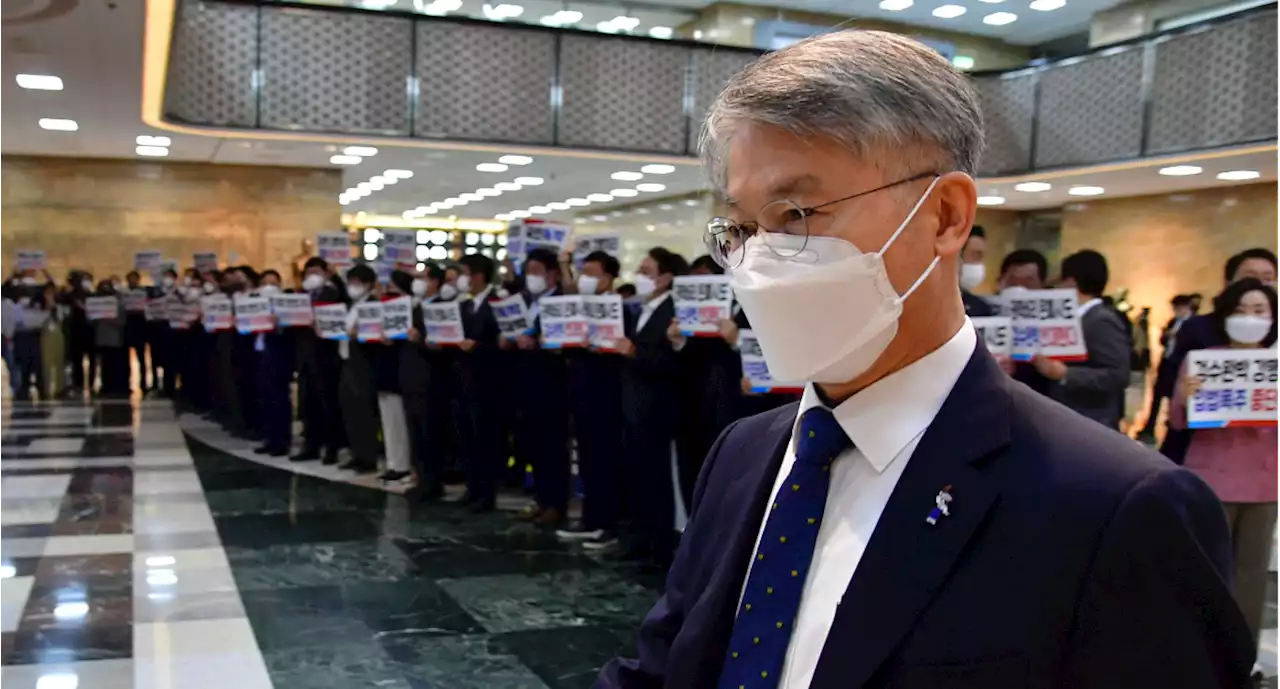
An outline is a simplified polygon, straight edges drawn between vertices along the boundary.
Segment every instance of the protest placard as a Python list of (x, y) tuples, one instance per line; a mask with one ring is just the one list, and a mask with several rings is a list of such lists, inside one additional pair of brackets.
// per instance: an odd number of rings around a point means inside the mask
[(382, 330), (382, 303), (377, 301), (368, 301), (355, 304), (356, 316), (356, 339), (361, 342), (374, 342), (381, 341), (383, 337)]
[(145, 313), (147, 321), (166, 321), (168, 317), (167, 314), (167, 296), (157, 296), (149, 299), (146, 304)]
[(213, 271), (218, 269), (219, 261), (217, 252), (197, 252), (193, 254), (193, 266), (199, 272)]
[(85, 301), (86, 314), (88, 320), (108, 320), (117, 318), (119, 306), (119, 300), (114, 296), (99, 296), (95, 297), (88, 297)]
[(163, 260), (163, 255), (161, 251), (157, 250), (146, 250), (134, 252), (134, 269), (142, 273), (153, 273), (157, 263)]
[(578, 295), (546, 296), (539, 300), (539, 317), (542, 334), (542, 347), (550, 349), (565, 347), (581, 347), (586, 345), (589, 332), (587, 320), (583, 307), (582, 297)]
[(412, 324), (412, 300), (407, 294), (395, 297), (385, 298), (382, 302), (382, 334), (385, 339), (392, 340), (407, 339), (409, 330)]
[(770, 373), (758, 340), (753, 331), (749, 329), (741, 329), (739, 333), (739, 348), (744, 375), (748, 380), (752, 392), (758, 394), (779, 393), (797, 393), (803, 390), (803, 384), (789, 383), (776, 381)]
[(970, 319), (976, 329), (979, 339), (984, 342), (987, 349), (997, 361), (1006, 361), (1012, 358), (1013, 340), (1013, 326), (1011, 317), (995, 316), (997, 317), (974, 317)]
[(1245, 426), (1275, 426), (1277, 421), (1277, 349), (1226, 349), (1196, 350), (1188, 352), (1186, 370), (1188, 375), (1201, 377), (1203, 384), (1187, 402), (1187, 427), (1195, 429), (1208, 429)]
[(45, 270), (47, 266), (46, 252), (43, 250), (18, 250), (16, 260), (16, 270), (21, 271), (34, 270), (38, 271)]
[(317, 255), (326, 261), (332, 269), (339, 270), (349, 267), (353, 264), (351, 252), (351, 239), (346, 231), (337, 232), (318, 233), (316, 239)]
[(591, 347), (599, 351), (615, 351), (617, 341), (625, 336), (623, 320), (622, 297), (616, 294), (607, 294), (603, 295), (585, 295), (581, 297), (585, 314), (588, 322), (588, 336)]
[(245, 334), (274, 331), (275, 323), (270, 307), (269, 297), (237, 294), (234, 300), (235, 323), (238, 333)]
[[(188, 320), (188, 305), (184, 302), (176, 295), (171, 295), (165, 298), (165, 308), (166, 318), (171, 329), (181, 330), (189, 328), (191, 321)], [(193, 302), (198, 313), (199, 306), (198, 303)]]
[(279, 293), (270, 296), (271, 311), (275, 314), (278, 324), (283, 327), (300, 326), (309, 326), (315, 323), (309, 294), (285, 293)]
[(1003, 294), (1004, 305), (1002, 315), (1011, 317), (1013, 326), (1012, 358), (1017, 361), (1030, 361), (1037, 353), (1052, 359), (1066, 361), (1081, 361), (1088, 357), (1078, 313), (1077, 292), (1073, 289), (1048, 289), (1044, 290), (1029, 290)]
[(527, 306), (522, 295), (516, 294), (505, 299), (491, 303), (502, 337), (509, 339), (514, 339), (523, 334), (529, 334), (532, 329), (531, 320)]
[(720, 321), (731, 318), (732, 290), (729, 276), (721, 275), (705, 275), (703, 276), (682, 276), (674, 278), (673, 289), (675, 312), (682, 333), (687, 336), (719, 336)]
[(143, 287), (124, 291), (122, 295), (125, 309), (127, 312), (138, 313), (145, 312), (148, 296), (147, 290)]
[(235, 319), (232, 301), (225, 295), (219, 294), (201, 297), (200, 302), (202, 314), (202, 323), (206, 331), (232, 330), (235, 326)]
[(421, 309), (426, 330), (425, 337), (427, 342), (439, 345), (456, 345), (465, 339), (459, 304), (454, 302), (422, 304)]
[(381, 249), (379, 259), (385, 261), (392, 266), (402, 268), (408, 267), (412, 268), (416, 266), (416, 231), (411, 229), (383, 229), (382, 235)]
[(595, 251), (603, 251), (615, 257), (620, 256), (621, 246), (621, 239), (619, 234), (594, 234), (576, 238), (573, 256), (573, 263), (576, 270), (581, 271), (586, 256)]
[(347, 306), (342, 303), (316, 303), (313, 308), (315, 330), (320, 339), (335, 340), (345, 340), (349, 338), (346, 326)]
[(171, 270), (177, 273), (177, 261), (172, 259), (162, 259), (154, 263), (151, 272), (152, 281), (156, 284), (160, 284), (165, 273)]

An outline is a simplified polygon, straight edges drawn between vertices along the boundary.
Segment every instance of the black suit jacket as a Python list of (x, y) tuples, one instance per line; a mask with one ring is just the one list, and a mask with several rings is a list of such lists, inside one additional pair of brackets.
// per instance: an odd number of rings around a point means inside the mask
[(1049, 384), (1048, 389), (1051, 397), (1083, 415), (1113, 429), (1117, 429), (1124, 412), (1124, 395), (1129, 382), (1132, 344), (1125, 319), (1106, 303), (1099, 303), (1081, 316), (1081, 327), (1088, 352), (1086, 361), (1069, 363), (1066, 377), (1063, 381)]
[(624, 312), (624, 326), (626, 335), (636, 347), (634, 355), (626, 360), (623, 370), (623, 397), (624, 413), (633, 426), (651, 423), (662, 423), (662, 432), (669, 431), (677, 416), (678, 398), (679, 365), (676, 353), (667, 337), (667, 330), (675, 316), (673, 296), (660, 303), (643, 326), (639, 328), (639, 313)]
[[(1231, 595), (1231, 544), (1221, 506), (1206, 484), (1145, 448), (1030, 391), (1006, 377), (982, 347), (978, 348), (911, 457), (886, 505), (837, 610), (811, 684), (812, 689), (903, 687), (962, 689), (1061, 687), (1098, 689), (1140, 687), (1234, 688), (1247, 686), (1256, 646)], [(700, 475), (689, 521), (663, 595), (641, 625), (638, 660), (617, 660), (604, 667), (595, 686), (601, 689), (715, 688), (733, 626), (735, 608), (768, 498), (795, 421), (797, 404), (735, 422), (719, 439)], [(941, 486), (953, 485), (951, 515), (932, 527), (924, 521)]]

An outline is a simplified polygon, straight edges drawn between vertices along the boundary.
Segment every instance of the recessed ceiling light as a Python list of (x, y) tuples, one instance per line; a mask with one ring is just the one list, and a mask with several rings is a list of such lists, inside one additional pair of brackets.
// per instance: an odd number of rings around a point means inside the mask
[(510, 4), (505, 3), (494, 6), (486, 2), (482, 7), (482, 11), (487, 19), (498, 21), (503, 21), (510, 18), (519, 17), (524, 11), (524, 7), (520, 5)]
[(531, 213), (525, 210), (514, 210), (509, 212), (509, 215), (513, 218), (525, 218), (530, 217)]
[(429, 215), (437, 213), (439, 211), (435, 208), (425, 207), (421, 207), (418, 209), (421, 215)]
[(469, 201), (460, 197), (451, 197), (445, 200), (454, 206), (454, 207), (466, 205)]
[(502, 221), (508, 221), (513, 218), (507, 213), (499, 213), (494, 216), (494, 219)]
[(684, 205), (692, 207), (700, 205), (701, 202), (699, 200), (690, 198), (683, 201)]
[(670, 39), (674, 34), (672, 27), (658, 26), (654, 26), (649, 29), (648, 34), (651, 37), (661, 39)]
[(642, 173), (627, 171), (619, 171), (611, 174), (612, 179), (620, 181), (637, 181), (643, 178), (643, 174)]
[(937, 7), (932, 11), (932, 15), (936, 17), (947, 19), (958, 17), (966, 13), (967, 9), (959, 5), (949, 4)]
[(377, 148), (366, 146), (348, 146), (343, 149), (343, 155), (353, 156), (368, 157), (376, 155), (379, 152)]
[(402, 213), (402, 218), (407, 219), (412, 219), (419, 216), (419, 213), (415, 210), (407, 210)]
[(135, 152), (140, 156), (163, 157), (168, 155), (170, 149), (160, 146), (145, 146), (141, 145), (136, 147)]
[(673, 205), (669, 204), (661, 204), (659, 207), (660, 210), (667, 211), (674, 209)]
[(647, 174), (654, 174), (663, 175), (673, 173), (675, 169), (674, 165), (662, 164), (650, 164), (642, 167), (640, 172)]
[(614, 189), (609, 192), (613, 197), (634, 197), (640, 193), (633, 189), (623, 189)]
[(399, 180), (393, 177), (389, 177), (384, 175), (378, 175), (371, 178), (370, 182), (375, 182), (384, 185), (395, 185)]
[(884, 10), (889, 11), (901, 11), (913, 6), (913, 0), (881, 0), (879, 7)]
[(18, 74), (16, 77), (17, 84), (24, 89), (58, 91), (63, 90), (63, 83), (60, 77), (48, 75)]
[(650, 212), (648, 208), (641, 207), (641, 208), (636, 209), (636, 213), (641, 215), (648, 214)]
[(1103, 194), (1105, 191), (1104, 187), (1085, 185), (1078, 186), (1074, 186), (1068, 190), (1068, 194), (1076, 196), (1094, 196)]
[(167, 147), (171, 145), (171, 137), (163, 136), (140, 135), (136, 137), (136, 144), (140, 146), (152, 146)]
[(340, 165), (354, 165), (358, 164), (363, 160), (360, 156), (339, 154), (331, 156), (330, 161), (331, 164)]
[(528, 209), (531, 213), (538, 214), (543, 214), (551, 212), (551, 208), (544, 206), (533, 206)]
[(357, 190), (367, 193), (373, 191), (371, 182), (362, 182), (356, 185)]
[(568, 203), (562, 202), (553, 202), (546, 204), (550, 209), (557, 210), (567, 210), (571, 207)]
[(620, 210), (615, 210), (610, 213), (613, 217), (622, 217), (625, 213), (624, 211)]
[(451, 200), (441, 201), (432, 203), (431, 206), (442, 210), (452, 209), (455, 205)]
[(598, 193), (588, 194), (587, 198), (589, 201), (601, 203), (608, 202), (613, 200), (613, 196), (608, 194)]
[(599, 214), (591, 216), (591, 220), (597, 222), (606, 222), (608, 219), (608, 215)]
[(41, 118), (38, 125), (43, 129), (54, 131), (78, 131), (78, 125), (76, 121), (70, 119), (50, 118)]
[(540, 177), (518, 177), (514, 180), (516, 184), (523, 186), (537, 186), (544, 183), (544, 179)]
[(1009, 12), (998, 12), (988, 15), (983, 18), (983, 23), (994, 26), (1001, 26), (1009, 24), (1017, 20), (1017, 15)]
[(460, 194), (460, 198), (467, 201), (482, 201), (485, 197), (477, 193), (471, 192)]
[(378, 181), (378, 177), (370, 180), (367, 184), (369, 189), (373, 191), (378, 191), (382, 190), (386, 186), (380, 181)]
[(979, 196), (976, 203), (980, 206), (996, 206), (1004, 204), (1007, 200), (1003, 197), (999, 196)]
[(589, 205), (591, 203), (587, 199), (581, 198), (570, 198), (565, 201), (567, 205), (575, 207), (580, 207)]
[(982, 0), (980, 1), (989, 4), (998, 4), (1004, 1), (1005, 0)]
[(1029, 5), (1030, 9), (1045, 12), (1055, 10), (1065, 6), (1066, 2), (1065, 0), (1034, 0)]
[(665, 185), (654, 183), (643, 183), (636, 186), (637, 191), (644, 192), (660, 192), (666, 189)]
[(1026, 182), (1015, 185), (1014, 189), (1018, 191), (1032, 193), (1042, 192), (1050, 190), (1052, 186), (1051, 184), (1044, 182)]
[(476, 193), (483, 197), (495, 197), (501, 195), (503, 192), (493, 188), (482, 188), (476, 190), (475, 194)]
[(398, 179), (407, 179), (412, 178), (414, 174), (411, 170), (399, 169), (389, 169), (383, 172), (383, 176)]
[(520, 189), (522, 185), (514, 182), (502, 182), (494, 185), (494, 189), (501, 191), (516, 191)]
[(957, 69), (966, 70), (972, 69), (975, 65), (975, 61), (973, 57), (961, 55), (957, 55), (952, 58), (952, 63)]
[(1231, 171), (1225, 171), (1216, 175), (1216, 179), (1227, 181), (1238, 181), (1256, 179), (1260, 177), (1260, 173), (1252, 170), (1235, 170)]
[(481, 163), (476, 166), (476, 170), (482, 172), (504, 172), (508, 169), (507, 165), (499, 163)]
[(1162, 168), (1157, 172), (1161, 175), (1168, 176), (1191, 176), (1203, 173), (1203, 168), (1193, 165), (1176, 165)]
[(529, 164), (533, 162), (533, 158), (528, 156), (518, 155), (504, 155), (499, 158), (499, 163), (510, 165), (515, 165), (519, 166)]

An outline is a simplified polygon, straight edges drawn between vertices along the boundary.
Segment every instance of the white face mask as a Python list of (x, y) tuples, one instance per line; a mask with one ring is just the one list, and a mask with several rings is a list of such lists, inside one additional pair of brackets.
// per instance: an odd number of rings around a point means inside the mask
[(188, 276), (183, 276), (181, 283), (183, 287), (187, 287), (191, 286), (192, 282), (192, 278)]
[(353, 300), (358, 300), (365, 296), (367, 289), (365, 286), (357, 284), (349, 284), (347, 287), (348, 296)]
[(162, 277), (161, 284), (162, 288), (166, 290), (171, 290), (174, 286), (175, 282), (173, 277), (168, 276)]
[(596, 294), (599, 287), (599, 279), (589, 275), (579, 275), (577, 282), (577, 286), (579, 294), (588, 295), (592, 295)]
[(460, 275), (456, 282), (456, 286), (459, 291), (465, 293), (470, 291), (470, 275)]
[(85, 279), (87, 280), (83, 280), (80, 284), (82, 289), (89, 291), (93, 291), (93, 284), (91, 280)]
[(267, 284), (260, 287), (258, 291), (261, 296), (270, 296), (279, 294), (280, 290), (278, 286), (273, 284)]
[(321, 275), (313, 273), (305, 277), (302, 283), (303, 289), (309, 292), (320, 289), (325, 284), (325, 278)]
[(547, 290), (547, 283), (545, 277), (538, 275), (527, 275), (525, 279), (525, 285), (527, 290), (534, 295), (539, 295)]
[(204, 282), (203, 285), (203, 290), (205, 294), (212, 294), (217, 291), (217, 287), (214, 283), (210, 282)]
[(1257, 344), (1264, 340), (1270, 332), (1272, 325), (1271, 319), (1251, 315), (1237, 314), (1228, 317), (1225, 322), (1225, 328), (1228, 335), (1233, 342), (1240, 344)]
[(644, 274), (638, 274), (633, 282), (636, 289), (637, 296), (646, 298), (651, 295), (656, 291), (656, 283), (654, 279)]
[(186, 295), (189, 300), (196, 300), (200, 298), (201, 294), (201, 288), (193, 286), (186, 289)]
[(421, 298), (426, 296), (429, 288), (428, 282), (422, 278), (413, 279), (411, 290), (414, 296)]
[(985, 265), (981, 263), (962, 263), (959, 275), (959, 284), (962, 289), (966, 291), (971, 291), (975, 289), (983, 283), (985, 279)]
[(439, 294), (441, 299), (447, 301), (454, 299), (458, 294), (458, 288), (451, 284), (445, 283), (440, 289)]
[(20, 281), (22, 285), (31, 286), (38, 284), (36, 278), (32, 276), (23, 276)]
[(745, 242), (741, 265), (732, 272), (731, 283), (759, 341), (772, 376), (777, 380), (829, 383), (847, 383), (866, 371), (878, 360), (896, 336), (903, 303), (934, 269), (941, 258), (937, 257), (906, 292), (899, 296), (891, 283), (882, 256), (905, 229), (936, 184), (937, 177), (877, 253), (864, 254), (851, 243), (834, 237), (808, 236), (785, 235), (771, 236), (769, 240), (780, 253), (796, 255), (783, 258), (761, 240)]

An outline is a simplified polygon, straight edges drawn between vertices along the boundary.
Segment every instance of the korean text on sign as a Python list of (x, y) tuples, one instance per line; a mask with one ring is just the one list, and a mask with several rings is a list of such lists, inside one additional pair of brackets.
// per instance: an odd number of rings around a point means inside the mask
[(558, 254), (564, 250), (570, 234), (570, 226), (540, 221), (530, 221), (526, 220), (524, 224), (524, 247), (526, 252), (531, 249), (542, 247), (550, 249)]
[(1072, 289), (1049, 289), (1045, 290), (1029, 290), (1003, 296), (1002, 315), (1011, 317), (1013, 324), (1012, 359), (1019, 361), (1030, 361), (1037, 353), (1051, 359), (1069, 361), (1085, 360), (1087, 354), (1078, 311), (1077, 292)]
[(531, 328), (528, 310), (522, 295), (517, 294), (491, 304), (502, 337), (509, 339), (514, 339), (523, 334), (528, 334)]
[(202, 321), (204, 328), (208, 331), (230, 330), (234, 328), (235, 322), (232, 302), (227, 296), (220, 294), (202, 297), (200, 301), (202, 314)]
[[(165, 308), (166, 318), (171, 329), (188, 329), (190, 322), (187, 317), (188, 313), (187, 304), (185, 303), (175, 295), (171, 295), (165, 299)], [(199, 311), (199, 306), (196, 302), (196, 310)]]
[(158, 284), (161, 282), (165, 273), (171, 270), (176, 274), (178, 265), (176, 260), (170, 259), (162, 259), (154, 264), (151, 271), (151, 275), (154, 282)]
[(316, 303), (313, 308), (315, 329), (317, 334), (321, 339), (332, 340), (345, 340), (349, 339), (346, 326), (347, 306), (342, 303)]
[(729, 276), (708, 275), (706, 276), (688, 276), (676, 277), (673, 286), (674, 302), (676, 314), (682, 333), (695, 336), (715, 336), (719, 334), (720, 321), (731, 318), (731, 306), (733, 296)]
[(363, 302), (355, 305), (356, 315), (356, 332), (357, 340), (361, 342), (374, 342), (383, 340), (382, 323), (383, 310), (381, 302)]
[(278, 324), (285, 327), (296, 326), (311, 326), (314, 321), (310, 296), (306, 294), (298, 294), (282, 293), (270, 296), (271, 308), (277, 319)]
[(152, 273), (159, 262), (163, 260), (162, 252), (157, 250), (148, 250), (135, 252), (134, 257), (134, 269), (140, 272)]
[(1013, 344), (1013, 327), (1012, 318), (1000, 316), (998, 317), (975, 317), (971, 319), (979, 337), (984, 343), (987, 349), (997, 361), (1006, 361), (1012, 358)]
[(772, 393), (794, 393), (803, 390), (803, 385), (776, 381), (770, 373), (758, 340), (751, 329), (744, 329), (739, 332), (739, 347), (744, 375), (748, 380), (752, 392), (759, 394)]
[(211, 271), (217, 270), (219, 261), (217, 252), (197, 252), (193, 254), (193, 264), (195, 269), (200, 272)]
[(138, 288), (125, 291), (123, 294), (123, 300), (126, 311), (133, 313), (145, 312), (148, 296), (146, 288)]
[(416, 251), (416, 230), (382, 230), (382, 248), (380, 258), (393, 266), (413, 266), (417, 264)]
[(317, 233), (316, 244), (318, 256), (326, 261), (332, 268), (339, 269), (351, 266), (353, 262), (351, 254), (351, 241), (347, 232)]
[(167, 321), (167, 297), (162, 296), (149, 299), (146, 304), (145, 313), (147, 321)]
[(17, 251), (16, 266), (17, 271), (38, 270), (45, 270), (47, 265), (46, 252), (42, 250), (21, 250)]
[(425, 337), (428, 343), (440, 345), (456, 345), (465, 339), (459, 304), (455, 302), (424, 304), (421, 307), (426, 332)]
[(581, 237), (576, 240), (573, 255), (573, 263), (576, 270), (581, 271), (586, 256), (595, 251), (602, 251), (616, 257), (620, 255), (621, 239), (618, 234), (599, 234)]
[(602, 351), (614, 351), (618, 340), (625, 336), (621, 296), (616, 294), (588, 295), (581, 297), (588, 324), (589, 341), (592, 348)]
[(542, 333), (542, 347), (552, 349), (566, 347), (581, 347), (586, 345), (588, 336), (588, 327), (587, 318), (583, 308), (583, 298), (577, 295), (543, 297), (539, 301), (540, 312), (539, 316)]
[(1275, 426), (1277, 419), (1277, 349), (1258, 349), (1195, 350), (1187, 354), (1186, 374), (1200, 377), (1204, 382), (1194, 396), (1187, 401), (1187, 427), (1203, 429), (1242, 426)]
[(412, 317), (412, 302), (409, 296), (400, 296), (386, 299), (382, 303), (382, 321), (381, 325), (383, 337), (388, 340), (407, 339)]
[(275, 327), (275, 322), (271, 312), (269, 298), (261, 296), (249, 296), (237, 295), (234, 301), (235, 321), (237, 331), (243, 334), (274, 331)]
[(86, 313), (88, 320), (108, 320), (117, 318), (119, 305), (118, 299), (113, 296), (101, 296), (97, 297), (90, 297), (85, 300)]

